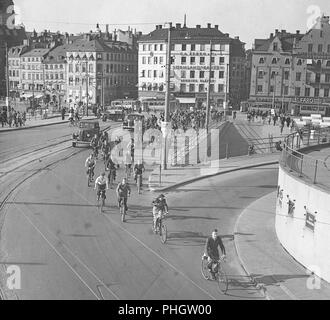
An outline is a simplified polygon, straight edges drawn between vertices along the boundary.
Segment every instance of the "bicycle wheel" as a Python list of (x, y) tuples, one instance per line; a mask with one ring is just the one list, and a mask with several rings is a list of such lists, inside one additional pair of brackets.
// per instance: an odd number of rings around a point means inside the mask
[(141, 192), (141, 177), (139, 174), (137, 177), (137, 186), (138, 194), (142, 193)]
[(224, 294), (227, 292), (228, 288), (228, 279), (226, 273), (222, 267), (223, 266), (219, 265), (219, 268), (217, 276), (217, 280), (219, 287), (220, 291)]
[(208, 260), (203, 258), (202, 256), (201, 266), (201, 270), (202, 276), (205, 278), (203, 279), (209, 280), (210, 278), (210, 273), (208, 267)]
[(101, 206), (101, 212), (103, 212), (103, 209), (105, 205), (105, 199), (106, 198), (102, 197)]
[(164, 245), (167, 240), (167, 229), (165, 224), (161, 223), (160, 232), (161, 241)]

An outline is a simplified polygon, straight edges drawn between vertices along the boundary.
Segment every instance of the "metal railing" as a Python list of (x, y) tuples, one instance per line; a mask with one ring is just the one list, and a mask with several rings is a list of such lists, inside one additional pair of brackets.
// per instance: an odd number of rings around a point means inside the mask
[(280, 160), (281, 165), (288, 170), (295, 173), (300, 177), (305, 179), (315, 184), (317, 184), (329, 189), (330, 187), (330, 152), (329, 155), (329, 160), (325, 159), (320, 159), (298, 151), (304, 148), (316, 146), (321, 146), (325, 144), (330, 144), (330, 128), (323, 128), (325, 129), (312, 130), (308, 129), (303, 131), (296, 132), (287, 136), (284, 141), (283, 151)]

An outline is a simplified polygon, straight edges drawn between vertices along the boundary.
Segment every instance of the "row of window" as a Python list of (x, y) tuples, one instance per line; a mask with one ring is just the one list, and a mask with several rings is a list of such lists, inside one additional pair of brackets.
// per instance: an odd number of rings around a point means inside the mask
[[(324, 78), (325, 82), (330, 83), (330, 74), (326, 74), (316, 73), (315, 76), (315, 81), (316, 83), (320, 83), (321, 82), (321, 78), (324, 74)], [(258, 72), (258, 79), (263, 79), (266, 74), (267, 76), (267, 72), (260, 70)], [(295, 77), (295, 81), (301, 81), (302, 79), (302, 73), (300, 72), (296, 72)], [(289, 80), (290, 74), (290, 72), (288, 71), (284, 71), (284, 80)], [(273, 79), (279, 75), (277, 71), (272, 71), (270, 75), (272, 80)], [(306, 80), (307, 82), (311, 81), (311, 79), (312, 73), (308, 72), (306, 74)]]
[(24, 62), (41, 62), (42, 60), (42, 58), (40, 57), (23, 57), (22, 60)]
[[(193, 79), (197, 78), (202, 79), (206, 78), (206, 75), (209, 73), (206, 71), (198, 71), (190, 70), (192, 71), (181, 70), (181, 74), (180, 74), (182, 79), (188, 78)], [(163, 78), (164, 76), (164, 71), (162, 70), (142, 70), (141, 73), (141, 77), (143, 78), (147, 77), (148, 78)], [(216, 77), (217, 74), (219, 79), (224, 79), (224, 71), (214, 72), (216, 71), (211, 71), (210, 75), (212, 79)]]
[(162, 56), (156, 56), (152, 57), (148, 56), (147, 58), (147, 56), (143, 56), (142, 59), (142, 64), (162, 64), (160, 65), (164, 64), (164, 57)]
[(315, 47), (313, 43), (309, 44), (308, 45), (308, 51), (309, 53), (314, 52), (314, 51), (317, 47), (317, 52), (320, 53), (322, 53), (325, 48), (327, 49), (326, 52), (329, 53), (330, 53), (330, 44), (326, 45), (328, 46), (323, 46), (323, 44), (315, 44)]
[[(277, 64), (280, 62), (280, 58), (273, 57), (271, 63), (272, 64), (276, 65)], [(259, 64), (265, 64), (266, 58), (262, 57), (260, 57), (259, 60)], [(291, 63), (291, 62), (290, 58), (285, 58), (285, 60), (284, 64), (286, 65), (290, 65)], [(296, 65), (301, 66), (303, 61), (302, 59), (297, 59), (297, 61)], [(324, 64), (326, 67), (330, 67), (330, 60), (328, 60), (324, 62)], [(317, 60), (317, 63), (315, 63), (319, 66), (322, 66), (322, 62), (321, 60)]]
[[(204, 51), (207, 49), (206, 48), (205, 44), (172, 44), (172, 48), (170, 48), (174, 51)], [(142, 51), (163, 51), (167, 48), (162, 44), (143, 44), (142, 47)], [(213, 44), (212, 46), (212, 50), (214, 50), (225, 51), (226, 47), (224, 44)]]
[(19, 70), (9, 70), (9, 77), (19, 77)]
[[(105, 78), (103, 82), (104, 86), (123, 85), (131, 85), (135, 84), (137, 80), (133, 77), (123, 76), (117, 76), (119, 77), (113, 76), (115, 77), (111, 77)], [(86, 85), (86, 78), (81, 78), (81, 79), (77, 77), (74, 79), (73, 77), (69, 77), (69, 86), (82, 86)], [(95, 84), (95, 80), (91, 78), (88, 79), (89, 86), (94, 86)], [(101, 79), (97, 79), (97, 86), (101, 86), (103, 84), (102, 83)]]
[(14, 59), (16, 60), (12, 59), (10, 59), (10, 57), (8, 62), (9, 66), (19, 66), (20, 64), (20, 63), (19, 59)]
[[(136, 67), (135, 65), (117, 64), (107, 64), (105, 70), (106, 73), (131, 73), (135, 72), (137, 68)], [(86, 73), (86, 64), (78, 65), (80, 64), (75, 64), (75, 68), (73, 64), (69, 64), (69, 73)], [(94, 65), (89, 63), (88, 68), (88, 72), (93, 74), (94, 70)], [(102, 72), (103, 68), (102, 64), (97, 64), (97, 72)]]
[[(305, 90), (304, 95), (306, 97), (311, 97), (311, 88), (307, 88), (306, 86)], [(302, 91), (300, 87), (295, 87), (295, 96), (301, 96)], [(320, 97), (320, 89), (318, 88), (314, 88), (314, 93), (313, 97)], [(323, 97), (329, 97), (329, 93), (330, 89), (328, 88), (324, 88), (323, 91)], [(264, 93), (264, 86), (262, 85), (258, 85), (257, 88), (257, 92), (260, 93)], [(284, 89), (283, 94), (287, 96), (288, 94), (289, 96), (289, 88), (288, 86), (284, 86), (283, 89)], [(270, 86), (269, 92), (272, 93), (274, 93), (274, 86)]]
[[(164, 62), (164, 58), (162, 57), (144, 57), (146, 56), (142, 57), (142, 64), (149, 64), (147, 65), (154, 64), (163, 64)], [(198, 63), (196, 62), (199, 62), (199, 65), (205, 65), (206, 62), (205, 57), (199, 57), (199, 59), (198, 61), (196, 57), (190, 57), (189, 60), (190, 65), (194, 65)], [(184, 56), (182, 57), (181, 58), (181, 63), (182, 65), (186, 65), (188, 62), (188, 58)], [(219, 64), (224, 64), (225, 62), (225, 57), (220, 57), (218, 61), (219, 61)], [(215, 62), (215, 57), (212, 57), (211, 59), (211, 63), (214, 64)]]
[[(188, 84), (190, 85), (184, 84), (180, 84), (180, 92), (197, 92), (202, 93), (207, 91), (207, 86), (204, 84), (197, 84), (199, 85), (193, 84)], [(213, 92), (224, 93), (224, 86), (223, 84), (219, 84), (216, 86), (213, 84), (211, 84), (210, 87), (210, 92)], [(217, 89), (217, 91), (214, 90)]]

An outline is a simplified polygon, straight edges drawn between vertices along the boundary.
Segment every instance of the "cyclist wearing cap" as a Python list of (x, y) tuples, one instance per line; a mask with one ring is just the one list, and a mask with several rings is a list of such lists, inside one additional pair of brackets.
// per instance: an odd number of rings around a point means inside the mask
[(106, 179), (105, 174), (104, 172), (96, 179), (95, 184), (95, 186), (94, 190), (97, 190), (97, 199), (99, 202), (100, 195), (102, 191), (107, 190), (109, 189), (107, 177)]
[(87, 177), (89, 174), (90, 169), (91, 171), (91, 177), (93, 180), (94, 176), (94, 171), (96, 163), (95, 160), (93, 152), (86, 160), (85, 163), (85, 167), (88, 168), (87, 173)]
[(165, 196), (162, 193), (160, 196), (156, 198), (153, 202), (153, 221), (155, 229), (156, 227), (156, 223), (157, 219), (161, 217), (164, 214), (168, 214), (168, 207)]
[(123, 198), (124, 201), (125, 209), (126, 212), (128, 210), (127, 201), (128, 196), (130, 196), (131, 192), (131, 190), (128, 184), (127, 183), (127, 179), (125, 178), (123, 178), (122, 182), (118, 184), (116, 191), (118, 200), (118, 207), (120, 207), (120, 202)]
[(218, 231), (216, 228), (212, 233), (211, 237), (208, 237), (207, 242), (206, 240), (205, 251), (204, 256), (208, 256), (208, 268), (212, 277), (212, 279), (215, 279), (215, 274), (212, 269), (212, 264), (220, 259), (218, 248), (218, 246), (220, 246), (222, 253), (222, 257), (225, 257), (226, 255), (225, 247), (224, 246), (220, 236), (218, 236)]

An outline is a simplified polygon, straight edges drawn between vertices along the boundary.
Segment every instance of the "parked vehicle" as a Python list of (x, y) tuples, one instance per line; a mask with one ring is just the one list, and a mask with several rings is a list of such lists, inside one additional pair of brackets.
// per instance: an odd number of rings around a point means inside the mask
[(90, 142), (96, 133), (99, 137), (100, 131), (99, 121), (80, 121), (79, 124), (79, 129), (75, 134), (74, 132), (73, 137), (72, 146), (75, 147), (79, 144), (90, 145)]

